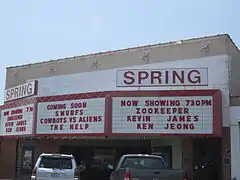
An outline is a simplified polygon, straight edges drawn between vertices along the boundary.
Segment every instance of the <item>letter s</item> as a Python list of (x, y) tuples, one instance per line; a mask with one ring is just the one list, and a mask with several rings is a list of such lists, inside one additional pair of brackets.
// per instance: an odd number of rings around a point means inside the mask
[(7, 90), (6, 95), (6, 100), (8, 101), (10, 98), (10, 90)]
[(128, 85), (134, 84), (135, 80), (134, 77), (134, 73), (131, 71), (128, 71), (124, 72), (124, 82), (127, 86)]
[(194, 121), (198, 121), (199, 119), (200, 118), (196, 115), (195, 117), (194, 115)]

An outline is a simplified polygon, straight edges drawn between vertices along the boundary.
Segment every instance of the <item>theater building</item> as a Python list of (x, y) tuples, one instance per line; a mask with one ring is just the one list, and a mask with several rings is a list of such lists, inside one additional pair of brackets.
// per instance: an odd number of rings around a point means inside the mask
[(240, 76), (238, 72), (240, 53), (229, 36), (225, 34), (174, 42), (93, 54), (7, 68), (5, 94), (4, 98), (5, 102), (1, 107), (1, 120), (0, 127), (1, 137), (0, 160), (0, 178), (24, 178), (30, 175), (37, 157), (42, 153), (72, 153), (78, 161), (92, 162), (93, 159), (115, 162), (119, 156), (125, 153), (143, 153), (162, 152), (168, 168), (183, 169), (191, 178), (194, 174), (193, 166), (200, 163), (206, 156), (212, 160), (219, 180), (229, 180), (233, 177), (240, 178), (236, 168), (238, 164), (231, 155), (231, 151), (235, 156), (237, 149), (231, 149), (231, 135), (232, 121), (235, 117), (230, 109), (234, 106), (239, 106), (240, 86), (239, 80)]

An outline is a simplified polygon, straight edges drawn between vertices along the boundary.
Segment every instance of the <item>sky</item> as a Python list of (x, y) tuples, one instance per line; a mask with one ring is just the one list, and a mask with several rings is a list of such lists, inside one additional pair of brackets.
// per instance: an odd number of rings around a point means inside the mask
[(117, 49), (170, 41), (185, 39), (202, 36), (208, 36), (217, 34), (228, 33), (232, 38), (238, 47), (240, 44), (240, 11), (238, 11), (240, 4), (240, 0), (169, 0), (165, 1), (161, 0), (0, 0), (0, 50), (1, 54), (0, 67), (0, 103), (3, 103), (6, 67), (55, 59)]

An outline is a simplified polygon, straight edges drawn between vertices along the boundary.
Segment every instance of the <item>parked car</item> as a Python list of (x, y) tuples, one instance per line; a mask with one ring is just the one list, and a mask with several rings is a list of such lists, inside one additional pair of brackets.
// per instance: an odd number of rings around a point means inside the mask
[(168, 180), (185, 180), (187, 179), (186, 175), (182, 169), (178, 170), (172, 169), (166, 169), (166, 167), (164, 161), (162, 157), (158, 155), (138, 154), (128, 154), (122, 156), (113, 170), (110, 176), (110, 180), (130, 180), (134, 179), (139, 180), (137, 179), (146, 180), (163, 180), (161, 179)]
[(39, 156), (32, 173), (31, 180), (79, 180), (79, 171), (77, 167), (75, 159), (73, 155), (61, 154), (44, 154), (44, 153)]

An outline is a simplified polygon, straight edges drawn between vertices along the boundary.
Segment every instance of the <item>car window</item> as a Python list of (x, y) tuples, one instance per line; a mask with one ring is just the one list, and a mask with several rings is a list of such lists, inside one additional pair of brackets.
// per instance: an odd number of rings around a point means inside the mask
[(42, 156), (40, 162), (39, 167), (42, 168), (64, 169), (72, 169), (72, 158), (68, 157), (50, 157)]
[(163, 169), (164, 167), (164, 165), (161, 159), (162, 158), (145, 157), (127, 157), (123, 162), (122, 167), (120, 168), (125, 168), (142, 169)]

